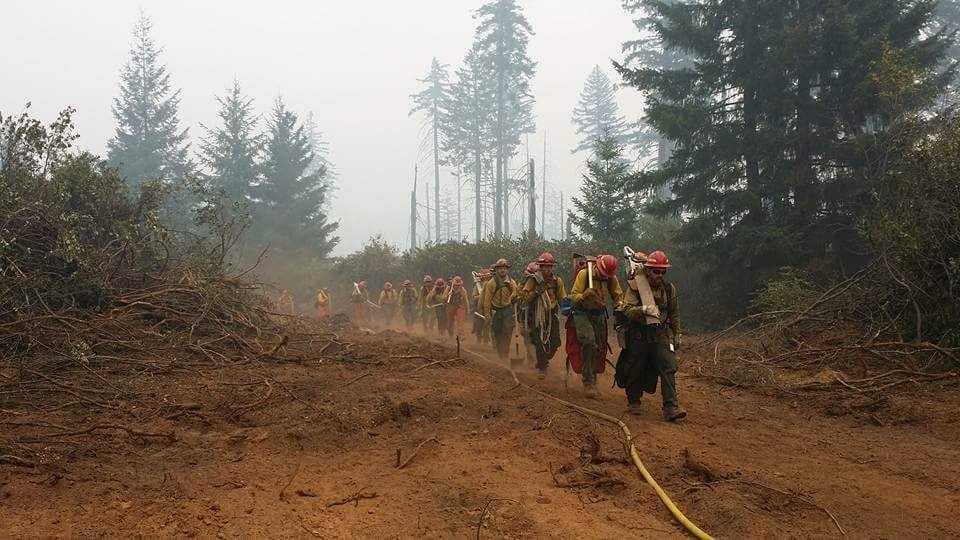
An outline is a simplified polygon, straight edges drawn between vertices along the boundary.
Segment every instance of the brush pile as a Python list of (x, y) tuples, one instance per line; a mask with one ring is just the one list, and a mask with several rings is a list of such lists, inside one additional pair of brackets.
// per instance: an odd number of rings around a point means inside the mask
[[(753, 387), (788, 393), (820, 391), (834, 393), (877, 395), (895, 390), (911, 390), (926, 383), (955, 384), (960, 374), (960, 349), (949, 342), (950, 334), (941, 334), (929, 340), (922, 335), (922, 312), (909, 287), (895, 288), (888, 285), (898, 277), (889, 261), (877, 260), (860, 271), (820, 292), (813, 284), (790, 271), (771, 283), (758, 297), (757, 307), (777, 308), (761, 310), (692, 346), (697, 353), (694, 368), (698, 374), (734, 386)], [(907, 335), (904, 323), (913, 331)]]
[[(0, 462), (18, 465), (35, 464), (47, 444), (63, 444), (68, 438), (107, 430), (136, 433), (130, 425), (161, 409), (156, 390), (160, 378), (175, 373), (200, 373), (228, 365), (299, 360), (317, 342), (329, 341), (333, 334), (307, 329), (307, 322), (281, 312), (260, 291), (260, 286), (243, 279), (247, 271), (228, 273), (225, 261), (241, 227), (222, 209), (208, 203), (189, 221), (176, 218), (192, 212), (176, 208), (168, 184), (147, 182), (134, 197), (117, 173), (93, 155), (70, 152), (71, 125), (69, 109), (55, 123), (45, 127), (26, 115), (0, 120), (0, 257)], [(100, 420), (93, 423), (70, 414), (96, 411)]]

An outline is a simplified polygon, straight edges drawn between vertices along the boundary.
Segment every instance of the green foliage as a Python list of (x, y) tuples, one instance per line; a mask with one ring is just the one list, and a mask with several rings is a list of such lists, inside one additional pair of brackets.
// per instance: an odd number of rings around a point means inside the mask
[(814, 294), (816, 288), (813, 282), (797, 269), (789, 268), (783, 268), (776, 276), (767, 281), (754, 298), (752, 307), (756, 310), (762, 312), (792, 311), (801, 312), (815, 300)]
[(163, 208), (172, 190), (159, 181), (144, 182), (134, 194), (116, 169), (108, 166), (102, 159), (89, 153), (72, 151), (70, 145), (74, 138), (71, 108), (66, 110), (47, 127), (25, 114), (15, 117), (0, 116), (0, 193), (0, 213), (4, 218), (0, 223), (0, 319), (53, 309), (96, 310), (110, 306), (116, 297), (127, 291), (160, 281), (175, 267), (182, 273), (218, 277), (223, 275), (225, 257), (242, 232), (242, 223), (214, 210), (213, 204), (195, 218), (195, 230), (185, 234), (170, 227), (163, 221)]
[(121, 72), (120, 95), (114, 100), (113, 114), (117, 122), (115, 135), (108, 143), (108, 161), (135, 190), (141, 183), (153, 180), (176, 183), (181, 182), (190, 175), (193, 167), (188, 157), (187, 129), (180, 129), (178, 116), (179, 90), (172, 91), (169, 75), (159, 59), (160, 51), (150, 35), (153, 23), (142, 13), (133, 31), (134, 42), (130, 52), (130, 59)]
[(254, 113), (252, 101), (242, 95), (239, 82), (235, 81), (233, 86), (225, 97), (216, 97), (220, 107), (218, 114), (221, 123), (215, 128), (204, 127), (206, 134), (201, 144), (201, 162), (207, 170), (203, 177), (209, 188), (223, 193), (235, 201), (246, 203), (257, 174), (256, 165), (262, 146), (262, 136), (256, 132), (257, 120)]
[(915, 338), (960, 345), (960, 215), (960, 119), (950, 118), (939, 124), (934, 132), (909, 151), (906, 157), (881, 178), (876, 205), (862, 220), (861, 230), (882, 262), (882, 279), (867, 297), (874, 306), (885, 305), (884, 309), (899, 321), (901, 334)]
[[(648, 100), (647, 120), (677, 148), (672, 158), (660, 168), (639, 176), (632, 189), (644, 194), (668, 185), (675, 197), (650, 205), (659, 214), (686, 217), (678, 239), (710, 269), (723, 304), (738, 310), (746, 306), (750, 293), (783, 266), (803, 267), (805, 261), (825, 259), (851, 269), (864, 263), (864, 243), (855, 227), (875, 199), (875, 182), (883, 167), (911, 144), (896, 127), (900, 118), (930, 109), (954, 73), (941, 67), (948, 36), (925, 33), (934, 4), (926, 1), (874, 0), (799, 3), (722, 0), (715, 2), (677, 2), (646, 0), (641, 3), (649, 15), (649, 26), (665, 49), (682, 51), (694, 61), (686, 66), (616, 66), (627, 83), (640, 89)], [(896, 77), (900, 100), (890, 100), (883, 92), (885, 73)], [(891, 62), (899, 63), (902, 69), (890, 69)]]
[(255, 241), (271, 245), (272, 252), (279, 257), (295, 256), (304, 259), (326, 257), (340, 239), (334, 234), (340, 224), (328, 221), (324, 206), (330, 186), (324, 167), (312, 173), (309, 169), (315, 159), (310, 140), (297, 116), (278, 98), (268, 122), (268, 130), (265, 142), (263, 160), (259, 165), (259, 180), (254, 191), (257, 202), (253, 210), (253, 223), (252, 234)]
[(631, 198), (625, 190), (626, 180), (630, 173), (630, 163), (623, 158), (620, 144), (611, 134), (604, 134), (593, 144), (593, 158), (587, 161), (588, 173), (584, 175), (579, 197), (573, 197), (573, 205), (577, 212), (571, 212), (569, 218), (582, 234), (598, 243), (612, 245), (621, 245), (629, 241), (634, 235), (635, 218), (637, 213), (630, 203)]

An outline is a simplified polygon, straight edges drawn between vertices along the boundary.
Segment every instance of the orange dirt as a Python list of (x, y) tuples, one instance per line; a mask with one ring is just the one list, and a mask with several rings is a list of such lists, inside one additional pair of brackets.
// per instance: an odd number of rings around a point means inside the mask
[[(49, 443), (52, 465), (33, 469), (0, 464), (0, 536), (286, 536), (336, 538), (355, 537), (681, 537), (685, 535), (624, 455), (617, 428), (596, 421), (515, 386), (506, 369), (471, 356), (455, 359), (454, 349), (389, 330), (372, 335), (346, 330), (340, 339), (356, 344), (342, 355), (330, 349), (298, 364), (225, 367), (174, 380), (157, 381), (157, 395), (166, 408), (140, 425), (123, 424), (140, 432), (173, 433), (173, 440), (103, 429), (75, 444)], [(658, 396), (646, 398), (642, 417), (626, 415), (622, 393), (610, 388), (609, 369), (600, 399), (584, 399), (573, 376), (569, 391), (564, 390), (562, 358), (557, 357), (546, 382), (521, 372), (521, 379), (552, 394), (626, 419), (649, 470), (689, 518), (712, 535), (726, 537), (838, 537), (832, 514), (850, 537), (926, 538), (960, 536), (960, 452), (955, 401), (940, 415), (912, 417), (911, 422), (877, 427), (850, 415), (830, 417), (800, 395), (794, 402), (731, 389), (681, 374), (679, 384), (689, 418), (677, 426), (660, 421)]]

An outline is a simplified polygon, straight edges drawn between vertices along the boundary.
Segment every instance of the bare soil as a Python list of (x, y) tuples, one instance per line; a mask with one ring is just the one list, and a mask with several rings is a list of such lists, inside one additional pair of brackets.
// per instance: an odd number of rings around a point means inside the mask
[[(81, 418), (51, 411), (49, 422), (104, 426), (90, 433), (48, 442), (46, 461), (35, 468), (0, 463), (0, 536), (384, 537), (681, 537), (686, 536), (625, 456), (619, 431), (516, 386), (508, 371), (495, 361), (457, 353), (454, 347), (389, 330), (372, 334), (346, 329), (339, 336), (349, 349), (328, 348), (298, 363), (229, 366), (153, 382), (162, 410), (147, 410), (137, 425), (92, 408)], [(546, 381), (538, 381), (530, 371), (518, 374), (523, 381), (560, 397), (625, 419), (648, 468), (688, 516), (703, 529), (718, 537), (837, 537), (841, 528), (851, 537), (920, 538), (960, 536), (960, 446), (960, 416), (956, 388), (919, 389), (910, 397), (884, 401), (884, 417), (851, 403), (826, 403), (803, 396), (773, 397), (680, 374), (681, 399), (691, 415), (679, 425), (661, 421), (658, 395), (645, 397), (643, 416), (626, 415), (623, 393), (611, 388), (609, 369), (599, 399), (584, 399), (575, 376), (565, 389), (562, 359), (559, 354)], [(17, 411), (2, 411), (7, 420), (20, 418)], [(489, 357), (491, 351), (466, 345)]]

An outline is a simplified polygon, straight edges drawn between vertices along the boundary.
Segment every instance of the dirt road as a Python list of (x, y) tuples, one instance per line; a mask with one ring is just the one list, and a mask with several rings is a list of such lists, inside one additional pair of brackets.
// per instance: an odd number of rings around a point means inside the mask
[[(468, 355), (456, 360), (453, 349), (387, 330), (372, 336), (354, 332), (343, 336), (344, 350), (325, 350), (299, 364), (251, 365), (213, 370), (180, 380), (158, 382), (157, 395), (166, 408), (134, 427), (140, 434), (104, 429), (82, 446), (49, 444), (58, 466), (27, 469), (0, 466), (0, 533), (4, 536), (283, 536), (337, 538), (360, 537), (681, 537), (686, 536), (625, 458), (618, 431), (515, 386), (506, 369)], [(793, 401), (734, 390), (680, 374), (681, 397), (691, 416), (678, 425), (661, 422), (657, 400), (647, 398), (644, 416), (626, 416), (622, 394), (609, 388), (609, 373), (600, 399), (583, 399), (576, 384), (564, 390), (562, 365), (554, 365), (546, 382), (521, 372), (522, 380), (556, 395), (627, 420), (647, 467), (691, 519), (713, 535), (723, 537), (836, 537), (842, 528), (849, 537), (919, 538), (960, 536), (955, 510), (960, 507), (960, 430), (956, 414), (930, 421), (877, 426), (847, 416), (829, 417), (799, 397)]]

